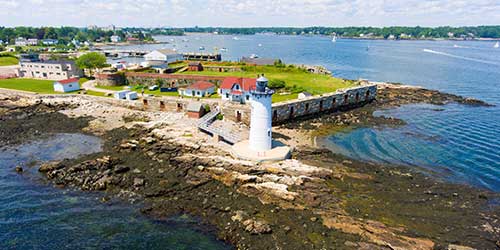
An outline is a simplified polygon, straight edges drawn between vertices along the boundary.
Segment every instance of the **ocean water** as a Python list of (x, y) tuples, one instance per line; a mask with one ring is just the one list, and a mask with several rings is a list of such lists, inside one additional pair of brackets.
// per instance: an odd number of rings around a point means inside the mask
[[(363, 79), (404, 83), (480, 99), (496, 105), (496, 107), (470, 107), (462, 105), (447, 105), (435, 108), (424, 105), (411, 105), (391, 110), (379, 111), (379, 115), (393, 116), (405, 120), (409, 125), (397, 129), (393, 128), (378, 129), (360, 128), (345, 134), (336, 134), (326, 138), (328, 147), (333, 151), (364, 160), (395, 163), (428, 168), (442, 174), (446, 179), (470, 184), (500, 192), (500, 49), (492, 48), (495, 42), (489, 41), (393, 41), (340, 39), (333, 44), (330, 37), (314, 36), (289, 36), (267, 35), (234, 36), (201, 34), (193, 34), (183, 37), (157, 37), (158, 40), (168, 41), (169, 44), (131, 46), (127, 48), (149, 50), (161, 48), (175, 48), (182, 52), (214, 52), (216, 48), (226, 48), (222, 59), (237, 61), (243, 56), (255, 54), (261, 57), (279, 58), (288, 63), (323, 65), (333, 72), (334, 76), (351, 79)], [(198, 50), (203, 46), (205, 51)]]
[[(37, 172), (39, 161), (59, 160), (100, 151), (102, 142), (99, 138), (80, 134), (58, 134), (47, 139), (31, 142), (20, 146), (0, 148), (0, 250), (13, 249), (140, 249), (230, 249), (230, 246), (218, 241), (205, 229), (199, 226), (197, 220), (182, 216), (163, 221), (155, 221), (140, 214), (138, 207), (116, 201), (105, 203), (98, 201), (103, 193), (92, 193), (56, 188), (45, 182), (44, 178)], [(25, 168), (24, 174), (17, 174), (13, 168), (18, 165), (25, 166), (32, 163), (36, 166)]]

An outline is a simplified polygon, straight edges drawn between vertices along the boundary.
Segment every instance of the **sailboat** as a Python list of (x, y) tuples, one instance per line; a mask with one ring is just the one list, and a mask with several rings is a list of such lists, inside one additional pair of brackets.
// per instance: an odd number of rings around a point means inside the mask
[(500, 42), (497, 41), (494, 46), (494, 48), (499, 48), (500, 46)]
[(336, 42), (337, 38), (335, 35), (332, 37), (332, 42)]

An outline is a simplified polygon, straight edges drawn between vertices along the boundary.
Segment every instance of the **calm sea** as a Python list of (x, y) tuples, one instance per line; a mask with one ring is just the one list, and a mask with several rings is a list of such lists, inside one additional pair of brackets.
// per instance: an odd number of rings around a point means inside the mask
[(103, 194), (58, 189), (47, 183), (37, 171), (37, 166), (27, 167), (22, 175), (16, 173), (13, 168), (18, 165), (25, 166), (30, 162), (56, 160), (75, 157), (81, 154), (101, 151), (101, 140), (95, 137), (77, 134), (59, 134), (46, 140), (36, 141), (18, 147), (0, 148), (0, 249), (52, 249), (169, 249), (231, 249), (230, 247), (218, 241), (203, 228), (199, 226), (197, 221), (191, 218), (182, 216), (164, 221), (154, 221), (140, 214), (137, 207), (117, 202), (102, 203), (98, 200)]
[(226, 48), (227, 52), (223, 52), (223, 59), (236, 61), (242, 57), (255, 54), (261, 57), (281, 58), (285, 63), (316, 64), (325, 66), (333, 72), (334, 76), (351, 79), (361, 78), (376, 81), (398, 82), (426, 87), (464, 96), (477, 98), (498, 105), (495, 107), (470, 107), (452, 104), (441, 107), (434, 107), (427, 105), (411, 105), (391, 110), (380, 110), (377, 114), (404, 119), (409, 125), (399, 128), (372, 129), (362, 128), (346, 133), (337, 134), (326, 138), (328, 147), (333, 151), (363, 160), (401, 164), (429, 168), (449, 180), (466, 183), (500, 192), (500, 49), (493, 48), (494, 42), (478, 41), (389, 41), (341, 39), (334, 43), (328, 37), (312, 36), (288, 36), (266, 35), (232, 36), (196, 34), (183, 37), (158, 37), (159, 40), (171, 42), (169, 44), (134, 46), (129, 47), (140, 49), (175, 48), (183, 52), (198, 52), (200, 47), (204, 47), (204, 52), (212, 52), (217, 48)]

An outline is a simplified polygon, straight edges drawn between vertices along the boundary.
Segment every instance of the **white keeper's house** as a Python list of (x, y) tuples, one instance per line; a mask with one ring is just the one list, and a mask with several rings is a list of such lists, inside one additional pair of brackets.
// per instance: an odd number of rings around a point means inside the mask
[(63, 93), (75, 91), (80, 90), (79, 79), (80, 78), (69, 78), (71, 79), (62, 80), (54, 82), (53, 87), (55, 92), (63, 92)]

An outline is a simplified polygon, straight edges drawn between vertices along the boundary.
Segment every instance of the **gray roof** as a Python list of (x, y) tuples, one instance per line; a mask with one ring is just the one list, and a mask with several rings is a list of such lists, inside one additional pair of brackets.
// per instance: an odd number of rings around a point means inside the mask
[(263, 65), (274, 65), (274, 63), (279, 59), (269, 58), (258, 58), (242, 57), (241, 62), (250, 63), (248, 64)]
[(188, 103), (187, 107), (187, 111), (190, 112), (199, 112), (201, 110), (202, 106), (203, 105), (199, 102), (192, 102)]
[(260, 82), (268, 82), (268, 79), (262, 75), (255, 81)]
[(171, 49), (161, 49), (157, 50), (157, 51), (165, 55), (174, 54), (179, 54), (178, 52)]

